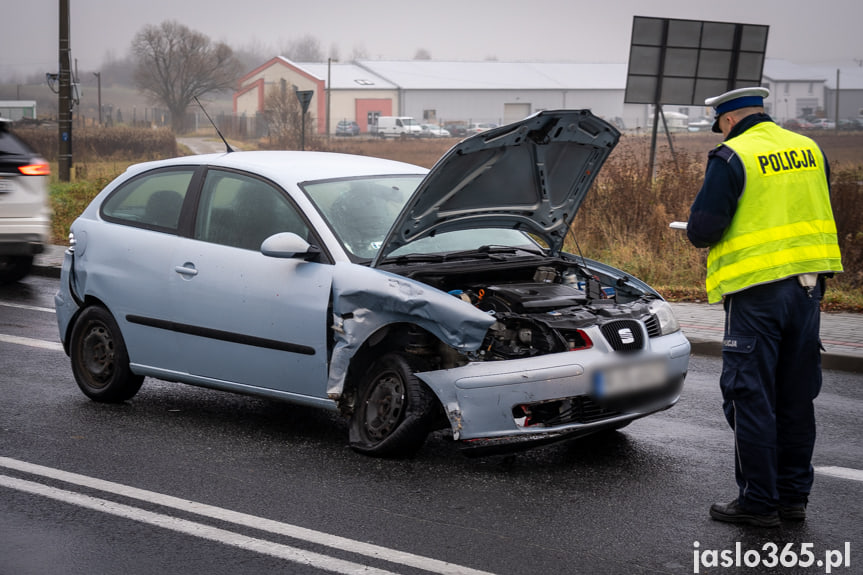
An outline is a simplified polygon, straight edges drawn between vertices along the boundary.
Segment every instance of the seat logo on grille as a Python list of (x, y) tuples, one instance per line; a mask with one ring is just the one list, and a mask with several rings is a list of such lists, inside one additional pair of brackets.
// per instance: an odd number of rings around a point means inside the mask
[(623, 344), (630, 344), (635, 342), (635, 338), (630, 328), (623, 328), (618, 330), (618, 334)]

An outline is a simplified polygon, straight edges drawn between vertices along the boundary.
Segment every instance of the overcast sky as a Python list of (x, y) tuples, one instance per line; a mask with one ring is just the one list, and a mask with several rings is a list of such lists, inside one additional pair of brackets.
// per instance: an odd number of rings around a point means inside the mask
[[(818, 63), (839, 64), (863, 60), (863, 0), (724, 0), (720, 2), (685, 0), (400, 0), (71, 0), (71, 53), (81, 70), (97, 70), (105, 60), (126, 57), (132, 39), (145, 25), (174, 20), (230, 46), (276, 56), (280, 48), (307, 35), (316, 38), (325, 57), (334, 52), (345, 61), (358, 49), (372, 59), (409, 60), (422, 48), (436, 60), (574, 61), (626, 63), (628, 56), (633, 15), (760, 24), (769, 26), (767, 58), (783, 58), (799, 64)], [(0, 79), (58, 71), (59, 0), (24, 0), (5, 10), (0, 38)]]

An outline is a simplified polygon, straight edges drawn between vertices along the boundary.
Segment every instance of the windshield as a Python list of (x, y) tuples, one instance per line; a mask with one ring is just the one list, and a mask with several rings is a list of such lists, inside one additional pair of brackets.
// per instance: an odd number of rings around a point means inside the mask
[[(333, 180), (305, 183), (303, 187), (342, 244), (348, 254), (358, 261), (373, 259), (398, 215), (423, 178), (422, 174)], [(411, 242), (390, 253), (387, 259), (414, 254), (437, 254), (472, 250), (489, 245), (521, 248), (535, 251), (539, 245), (522, 232), (510, 229), (477, 229), (440, 233)]]
[(333, 180), (303, 184), (304, 189), (349, 254), (359, 259), (372, 259), (380, 248), (383, 240), (408, 199), (422, 180), (423, 175), (405, 175)]

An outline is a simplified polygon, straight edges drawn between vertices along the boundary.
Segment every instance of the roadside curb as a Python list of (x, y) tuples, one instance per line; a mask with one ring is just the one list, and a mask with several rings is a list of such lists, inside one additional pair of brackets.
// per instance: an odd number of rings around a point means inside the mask
[[(863, 373), (863, 357), (837, 352), (826, 351), (821, 353), (822, 369), (834, 370)], [(722, 342), (720, 341), (688, 337), (691, 345), (691, 354), (696, 355), (703, 356), (722, 357)]]

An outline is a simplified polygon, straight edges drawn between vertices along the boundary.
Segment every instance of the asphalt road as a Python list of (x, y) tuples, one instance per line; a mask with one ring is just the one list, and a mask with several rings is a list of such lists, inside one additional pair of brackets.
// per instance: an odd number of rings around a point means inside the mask
[[(807, 522), (770, 531), (714, 523), (706, 514), (710, 503), (734, 498), (731, 434), (722, 418), (717, 380), (721, 362), (715, 358), (693, 357), (682, 400), (673, 409), (633, 423), (618, 433), (505, 457), (465, 458), (443, 433), (433, 436), (416, 458), (408, 461), (376, 460), (353, 453), (346, 445), (347, 427), (337, 416), (289, 405), (148, 379), (133, 401), (117, 406), (95, 404), (79, 393), (57, 336), (52, 303), (58, 280), (35, 276), (0, 291), (0, 575), (90, 574), (425, 573), (506, 574), (863, 573), (863, 374), (827, 371), (817, 410), (820, 425), (815, 457), (816, 481)], [(783, 548), (805, 563), (811, 550), (811, 567), (781, 565)]]

